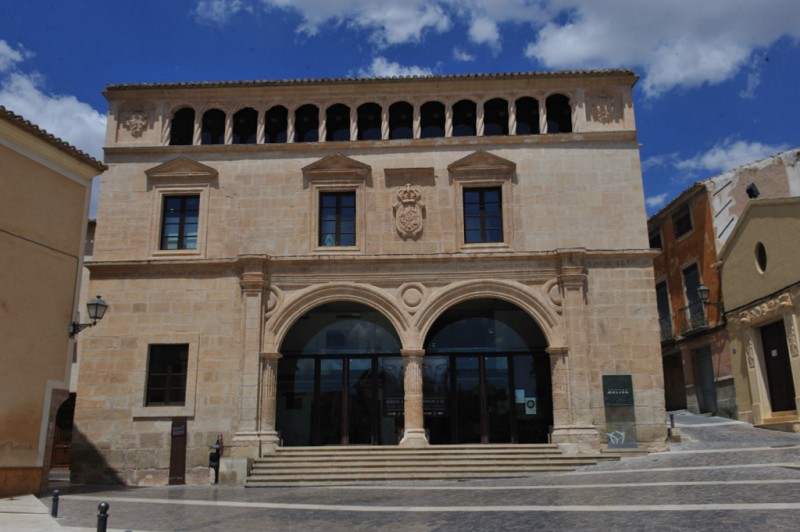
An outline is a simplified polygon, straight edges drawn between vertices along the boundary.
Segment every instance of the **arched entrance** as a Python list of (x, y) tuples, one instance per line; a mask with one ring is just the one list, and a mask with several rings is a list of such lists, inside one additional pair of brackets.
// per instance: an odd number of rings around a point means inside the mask
[(358, 303), (338, 302), (321, 305), (298, 319), (288, 332), (280, 350), (282, 357), (278, 363), (276, 425), (284, 446), (344, 445), (351, 444), (396, 445), (403, 425), (403, 361), (400, 354), (401, 344), (398, 336), (389, 321), (376, 310)]
[(546, 352), (547, 342), (541, 329), (528, 315), (512, 304), (497, 299), (476, 299), (456, 305), (444, 312), (433, 325), (426, 338), (423, 368), (423, 384), (425, 425), (431, 444), (484, 443), (546, 443), (553, 421), (550, 360)]

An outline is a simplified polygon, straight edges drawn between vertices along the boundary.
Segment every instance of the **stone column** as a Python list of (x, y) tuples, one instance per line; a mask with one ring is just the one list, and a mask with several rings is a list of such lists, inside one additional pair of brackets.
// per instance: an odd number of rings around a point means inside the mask
[(476, 136), (484, 136), (485, 107), (485, 101), (476, 102)]
[(390, 135), (389, 112), (389, 105), (382, 105), (381, 112), (381, 136), (382, 140), (389, 140)]
[(399, 446), (414, 447), (423, 447), (429, 445), (424, 428), (423, 397), (423, 364), (424, 350), (401, 350), (404, 362), (404, 434)]
[(412, 124), (413, 132), (413, 138), (417, 139), (421, 138), (421, 105), (413, 105), (413, 120)]
[(201, 145), (202, 120), (202, 113), (195, 110), (195, 116), (194, 125), (192, 145)]
[(266, 140), (266, 112), (259, 112), (257, 118), (257, 135), (256, 144), (264, 144)]
[(508, 109), (509, 113), (508, 118), (508, 123), (509, 135), (516, 135), (516, 101), (513, 97), (508, 99)]
[(279, 443), (279, 438), (275, 427), (276, 419), (277, 376), (278, 364), (281, 355), (277, 353), (261, 353), (260, 389), (258, 434), (261, 445), (260, 452), (261, 456), (275, 451)]
[(233, 141), (233, 115), (229, 112), (225, 114), (224, 140), (224, 145), (231, 145)]
[(295, 143), (295, 115), (296, 109), (292, 106), (287, 106), (287, 143)]
[(352, 141), (358, 140), (358, 124), (357, 107), (353, 106), (350, 109), (350, 129), (349, 140)]
[[(561, 423), (566, 416), (568, 425), (554, 425), (552, 441), (559, 444), (566, 453), (597, 452), (600, 446), (599, 433), (593, 418), (591, 399), (592, 386), (589, 361), (590, 357), (586, 316), (586, 290), (587, 276), (583, 263), (583, 253), (578, 251), (564, 251), (561, 257), (560, 279), (563, 295), (563, 311), (568, 349), (568, 358), (565, 351), (555, 362), (556, 370), (553, 375), (554, 387), (554, 411), (557, 393), (568, 393), (567, 416), (561, 415)], [(563, 378), (562, 374), (566, 374), (566, 384), (558, 383), (561, 389), (556, 391), (556, 378)]]
[(326, 142), (327, 126), (327, 114), (326, 109), (318, 108), (318, 142)]
[(445, 137), (453, 137), (453, 106), (452, 102), (447, 102), (445, 105)]
[(542, 96), (542, 97), (538, 99), (539, 111), (539, 130), (542, 135), (548, 133), (547, 128), (546, 96)]

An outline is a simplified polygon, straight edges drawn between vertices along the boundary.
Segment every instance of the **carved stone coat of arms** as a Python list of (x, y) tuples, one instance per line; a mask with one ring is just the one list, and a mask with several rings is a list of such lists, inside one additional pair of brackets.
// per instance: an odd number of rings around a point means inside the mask
[(396, 194), (397, 202), (393, 205), (395, 213), (397, 231), (404, 238), (417, 238), (421, 233), (423, 229), (423, 214), (424, 204), (421, 200), (421, 190), (406, 183), (405, 187), (400, 189)]

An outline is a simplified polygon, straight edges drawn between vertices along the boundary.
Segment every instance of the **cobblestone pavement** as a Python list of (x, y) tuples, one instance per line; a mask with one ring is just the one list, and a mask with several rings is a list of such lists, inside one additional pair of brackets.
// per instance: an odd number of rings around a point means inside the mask
[(670, 446), (672, 451), (585, 467), (573, 473), (531, 475), (527, 478), (485, 481), (392, 483), (350, 486), (286, 488), (167, 487), (127, 488), (72, 486), (62, 490), (59, 522), (68, 530), (95, 529), (98, 502), (109, 502), (109, 529), (140, 531), (228, 531), (232, 530), (333, 531), (564, 530), (781, 530), (797, 529), (800, 518), (800, 435), (769, 431), (721, 418), (695, 416), (679, 412), (674, 416), (684, 442)]

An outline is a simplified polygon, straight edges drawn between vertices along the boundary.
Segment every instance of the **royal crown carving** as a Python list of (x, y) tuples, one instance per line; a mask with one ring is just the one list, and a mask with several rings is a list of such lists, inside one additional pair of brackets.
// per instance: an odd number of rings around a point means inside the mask
[(393, 206), (395, 213), (397, 232), (404, 238), (417, 238), (421, 233), (423, 229), (423, 214), (424, 204), (421, 200), (422, 196), (420, 189), (407, 184), (396, 192), (396, 197), (397, 201)]

